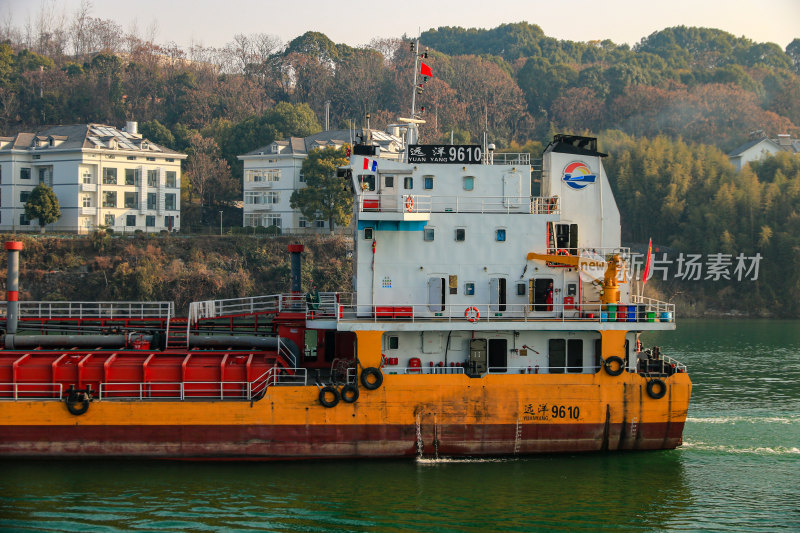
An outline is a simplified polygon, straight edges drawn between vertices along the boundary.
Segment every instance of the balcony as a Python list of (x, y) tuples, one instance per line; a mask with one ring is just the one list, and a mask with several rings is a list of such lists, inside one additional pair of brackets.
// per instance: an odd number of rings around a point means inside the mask
[(81, 183), (80, 186), (80, 191), (83, 192), (96, 192), (97, 190), (97, 184), (93, 183)]
[(85, 216), (95, 216), (97, 213), (97, 208), (95, 207), (80, 207), (79, 210), (79, 214)]
[[(363, 220), (379, 219), (396, 220), (429, 220), (429, 213), (496, 213), (545, 214), (560, 214), (560, 202), (558, 197), (499, 196), (491, 197), (461, 196), (405, 195), (381, 194), (361, 194), (358, 198), (359, 213), (363, 213), (358, 217)], [(395, 217), (387, 217), (386, 214), (393, 214)], [(417, 216), (409, 218), (408, 214)]]

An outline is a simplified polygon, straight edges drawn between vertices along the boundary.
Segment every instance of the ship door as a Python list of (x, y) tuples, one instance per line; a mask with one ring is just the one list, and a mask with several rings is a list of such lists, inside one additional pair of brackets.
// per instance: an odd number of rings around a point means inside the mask
[(507, 357), (508, 355), (507, 344), (507, 339), (492, 339), (488, 341), (488, 366), (491, 368), (492, 372), (507, 372)]
[(547, 277), (530, 279), (529, 301), (531, 311), (553, 311), (553, 304), (555, 296), (554, 278)]
[(397, 211), (397, 177), (393, 175), (380, 175), (380, 189), (379, 191), (381, 211)]
[(487, 339), (470, 339), (470, 353), (467, 372), (470, 376), (480, 376), (486, 372), (487, 368)]
[(304, 361), (309, 362), (313, 362), (317, 360), (318, 336), (318, 330), (305, 329), (304, 350)]

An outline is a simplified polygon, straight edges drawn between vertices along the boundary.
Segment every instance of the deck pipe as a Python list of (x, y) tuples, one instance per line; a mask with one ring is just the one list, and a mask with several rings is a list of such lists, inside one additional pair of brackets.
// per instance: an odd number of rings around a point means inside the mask
[(291, 244), (287, 247), (290, 253), (291, 263), (291, 292), (294, 294), (300, 294), (302, 290), (301, 285), (301, 254), (304, 250), (304, 245), (300, 244)]
[(7, 283), (7, 308), (6, 335), (14, 335), (17, 331), (19, 316), (19, 304), (18, 300), (19, 282), (19, 253), (23, 248), (23, 243), (19, 241), (9, 241), (4, 244), (8, 254)]

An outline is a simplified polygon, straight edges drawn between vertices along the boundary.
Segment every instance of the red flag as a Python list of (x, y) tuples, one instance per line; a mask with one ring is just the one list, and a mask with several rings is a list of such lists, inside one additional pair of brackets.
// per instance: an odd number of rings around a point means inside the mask
[(423, 62), (420, 62), (420, 74), (424, 76), (433, 77), (432, 71), (430, 67)]
[(652, 265), (652, 239), (650, 239), (648, 249), (646, 261), (642, 279), (644, 284), (646, 284), (648, 277), (649, 277)]

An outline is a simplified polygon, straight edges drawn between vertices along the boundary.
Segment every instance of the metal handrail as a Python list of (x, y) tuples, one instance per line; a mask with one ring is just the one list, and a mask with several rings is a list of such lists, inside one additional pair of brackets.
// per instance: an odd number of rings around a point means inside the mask
[[(337, 315), (340, 322), (429, 322), (434, 321), (475, 323), (494, 322), (560, 322), (564, 323), (585, 322), (595, 323), (606, 322), (648, 322), (646, 313), (655, 312), (652, 322), (675, 322), (675, 305), (650, 299), (641, 303), (629, 303), (610, 304), (621, 310), (612, 319), (605, 304), (563, 304), (499, 304), (493, 303), (471, 304), (467, 303), (455, 304), (391, 304), (371, 306), (348, 306), (340, 305)], [(634, 317), (628, 316), (628, 306), (636, 306)], [(393, 311), (402, 308), (402, 312)], [(393, 316), (394, 312), (401, 316)], [(603, 319), (604, 312), (608, 314)], [(670, 315), (663, 315), (668, 311)]]
[[(0, 400), (5, 399), (19, 400), (21, 393), (30, 398), (60, 400), (63, 396), (63, 384), (59, 383), (44, 383), (34, 382), (30, 383), (24, 382), (23, 383), (16, 382), (12, 383), (0, 383)], [(5, 398), (3, 395), (7, 393), (12, 393), (12, 398)]]
[(449, 195), (427, 195), (421, 194), (383, 195), (375, 193), (359, 194), (358, 201), (359, 212), (420, 213), (517, 213), (554, 214), (560, 211), (560, 203), (557, 197), (532, 197), (527, 195), (507, 196)]
[[(75, 319), (96, 318), (114, 319), (135, 318), (163, 318), (168, 320), (174, 316), (174, 303), (170, 301), (123, 301), (119, 302), (49, 301), (19, 301), (19, 308), (20, 318), (71, 318)], [(3, 301), (0, 305), (0, 309), (5, 309), (8, 303)]]

